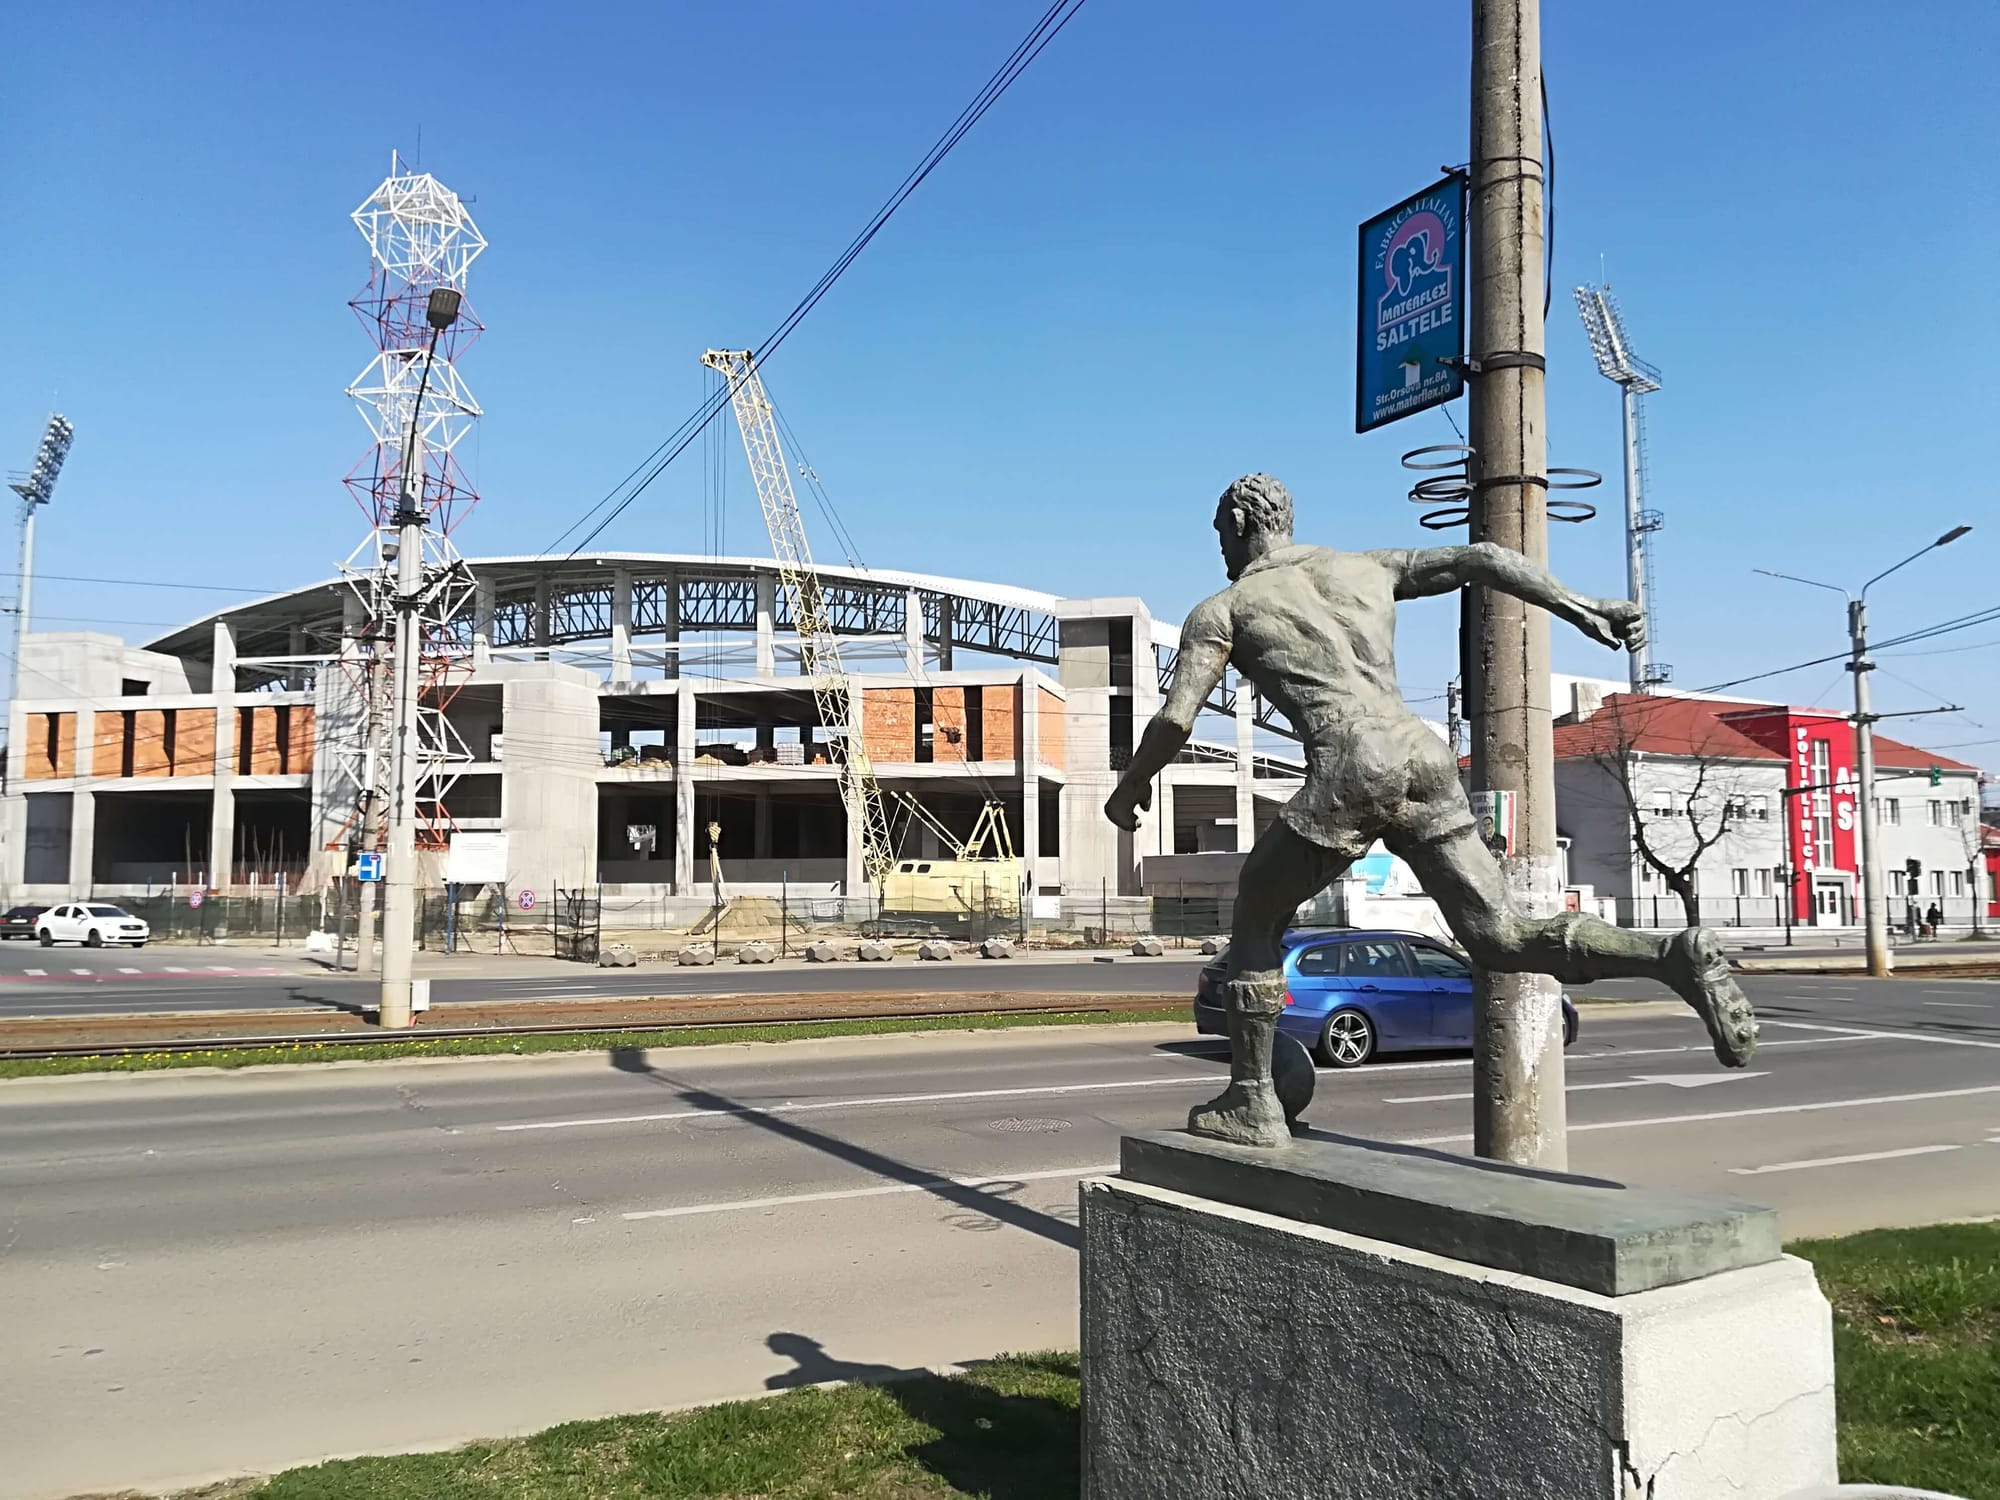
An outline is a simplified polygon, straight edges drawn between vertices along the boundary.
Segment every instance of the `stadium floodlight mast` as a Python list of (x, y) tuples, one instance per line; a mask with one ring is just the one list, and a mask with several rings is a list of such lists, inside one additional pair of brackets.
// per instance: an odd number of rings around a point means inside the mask
[(378, 1023), (396, 1030), (411, 1025), (416, 873), (417, 727), (420, 687), (418, 612), (425, 602), (423, 470), (421, 450), (424, 398), (439, 339), (457, 320), (463, 294), (452, 286), (436, 286), (429, 292), (425, 314), (431, 331), (411, 418), (401, 471), (402, 485), (393, 521), (397, 531), (393, 713), (390, 750), (390, 795), (383, 875), (383, 940)]
[(1841, 586), (1766, 569), (1753, 570), (1763, 575), (1840, 593), (1846, 598), (1851, 654), (1847, 669), (1853, 674), (1856, 749), (1858, 765), (1857, 799), (1867, 965), (1871, 976), (1886, 977), (1892, 972), (1893, 961), (1887, 938), (1887, 893), (1874, 807), (1874, 772), (1873, 724), (1884, 716), (1872, 712), (1868, 678), (1875, 665), (1868, 655), (1866, 597), (1870, 587), (1930, 552), (1962, 538), (1973, 528), (1959, 524), (1867, 581), (1856, 595)]
[(1640, 607), (1648, 628), (1646, 644), (1629, 655), (1629, 685), (1638, 693), (1671, 680), (1671, 669), (1654, 662), (1656, 635), (1652, 601), (1651, 536), (1664, 525), (1661, 513), (1644, 505), (1647, 482), (1643, 396), (1662, 389), (1659, 369), (1638, 358), (1632, 351), (1617, 303), (1608, 285), (1586, 285), (1575, 287), (1575, 300), (1600, 373), (1621, 388), (1628, 587), (1630, 598)]
[(23, 501), (20, 523), (19, 556), (15, 602), (14, 697), (20, 696), (20, 666), (30, 621), (34, 530), (36, 510), (49, 502), (73, 439), (73, 425), (59, 413), (51, 413), (30, 472), (12, 479), (9, 486)]

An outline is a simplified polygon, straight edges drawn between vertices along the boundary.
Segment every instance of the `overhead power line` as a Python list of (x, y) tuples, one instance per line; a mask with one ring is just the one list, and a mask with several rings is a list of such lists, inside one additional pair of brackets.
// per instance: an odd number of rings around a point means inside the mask
[[(1889, 638), (1872, 644), (1870, 653), (1879, 653), (1895, 647), (1914, 643), (2000, 620), (2000, 606), (1994, 606), (1948, 621)], [(1694, 690), (1700, 694), (1714, 693), (1831, 662), (1847, 660), (1850, 652), (1841, 651), (1787, 666), (1741, 677)]]
[[(836, 259), (769, 335), (751, 351), (754, 364), (763, 365), (835, 284), (904, 203), (1080, 10), (1086, 0), (1054, 0), (1027, 34)], [(582, 531), (565, 556), (573, 558), (615, 521), (729, 404), (729, 387), (724, 381), (649, 455), (600, 500), (591, 506), (557, 537), (543, 554), (555, 553)]]

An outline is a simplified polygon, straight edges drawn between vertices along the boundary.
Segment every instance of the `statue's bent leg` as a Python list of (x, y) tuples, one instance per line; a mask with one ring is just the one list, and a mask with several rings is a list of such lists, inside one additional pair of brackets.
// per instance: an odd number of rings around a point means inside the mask
[(1666, 939), (1622, 928), (1576, 912), (1536, 919), (1515, 908), (1494, 858), (1470, 830), (1437, 839), (1388, 839), (1391, 848), (1409, 864), (1476, 965), (1491, 972), (1547, 974), (1569, 984), (1612, 978), (1651, 978), (1669, 987), (1705, 1021), (1718, 1059), (1728, 1066), (1745, 1066), (1755, 1048), (1757, 1028), (1752, 1008), (1731, 974), (1719, 939), (1709, 929), (1692, 927)]
[(1278, 821), (1257, 840), (1240, 874), (1224, 987), (1226, 1017), (1231, 1044), (1231, 1081), (1220, 1097), (1190, 1112), (1189, 1132), (1238, 1144), (1276, 1147), (1290, 1140), (1290, 1132), (1272, 1081), (1273, 1034), (1283, 1005), (1283, 935), (1298, 906), (1320, 892), (1352, 862), (1346, 857), (1306, 839)]

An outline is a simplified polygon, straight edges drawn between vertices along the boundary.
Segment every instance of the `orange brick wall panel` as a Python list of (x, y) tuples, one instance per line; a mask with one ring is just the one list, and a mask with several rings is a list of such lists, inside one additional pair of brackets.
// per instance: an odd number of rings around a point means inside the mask
[(167, 722), (170, 710), (138, 710), (133, 717), (132, 774), (139, 777), (164, 777), (172, 774), (167, 741)]
[(1062, 770), (1065, 766), (1066, 735), (1064, 715), (1065, 705), (1063, 700), (1047, 690), (1038, 687), (1038, 758), (1043, 763)]
[[(968, 759), (969, 743), (964, 689), (957, 687), (939, 687), (933, 691), (932, 711), (933, 733), (933, 761), (940, 763), (963, 762)], [(957, 736), (954, 744), (952, 731)]]
[(871, 761), (891, 763), (909, 763), (915, 760), (915, 689), (863, 689), (862, 733), (864, 747)]
[(287, 768), (290, 774), (308, 774), (313, 770), (316, 740), (315, 708), (309, 705), (294, 705), (290, 711), (290, 724), (286, 757)]
[(98, 777), (116, 777), (122, 774), (125, 738), (125, 718), (121, 711), (98, 711), (92, 714), (92, 748), (91, 775)]
[(982, 750), (984, 759), (996, 761), (1018, 760), (1019, 756), (1019, 685), (1002, 687), (988, 686), (982, 696)]
[(32, 780), (67, 778), (74, 775), (75, 755), (76, 717), (73, 713), (37, 714), (28, 715), (22, 759), (22, 776)]
[(247, 740), (249, 751), (248, 775), (281, 775), (282, 767), (279, 742), (278, 716), (275, 707), (258, 707), (247, 711), (250, 722)]
[(208, 776), (214, 769), (216, 711), (212, 709), (183, 709), (178, 711), (172, 774), (179, 776)]

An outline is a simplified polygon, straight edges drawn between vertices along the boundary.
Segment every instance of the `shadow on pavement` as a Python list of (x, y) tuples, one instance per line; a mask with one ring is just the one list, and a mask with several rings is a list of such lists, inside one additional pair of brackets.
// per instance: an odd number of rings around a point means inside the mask
[(611, 1065), (619, 1071), (652, 1077), (689, 1106), (733, 1118), (855, 1166), (876, 1177), (902, 1183), (965, 1210), (1035, 1234), (1074, 1250), (1081, 1244), (1077, 1225), (1014, 1201), (1008, 1194), (1018, 1191), (1022, 1184), (998, 1180), (971, 1185), (950, 1180), (947, 1175), (905, 1162), (804, 1125), (794, 1118), (744, 1104), (712, 1091), (676, 1080), (653, 1066), (643, 1048), (618, 1046), (611, 1050)]
[(836, 1359), (817, 1340), (797, 1333), (777, 1332), (766, 1340), (771, 1350), (795, 1362), (796, 1369), (767, 1378), (766, 1387), (775, 1390), (833, 1382), (876, 1385), (911, 1418), (937, 1434), (904, 1450), (910, 1458), (957, 1490), (998, 1500), (1058, 1500), (1079, 1494), (1080, 1416), (1070, 1391), (1079, 1371), (1074, 1355), (1046, 1355), (1012, 1359), (1004, 1366), (969, 1366), (975, 1377), (986, 1367), (1008, 1385), (1055, 1385), (1060, 1397), (1032, 1389), (1002, 1390), (973, 1379), (949, 1379), (924, 1371)]

